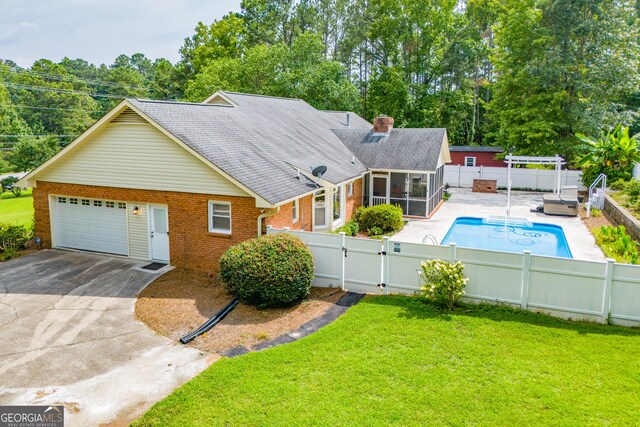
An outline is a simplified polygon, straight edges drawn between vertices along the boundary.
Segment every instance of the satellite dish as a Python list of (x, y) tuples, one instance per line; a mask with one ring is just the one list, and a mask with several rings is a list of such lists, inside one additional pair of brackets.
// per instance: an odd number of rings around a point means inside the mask
[(323, 165), (321, 165), (312, 169), (312, 175), (318, 178), (321, 178), (324, 173), (326, 173), (327, 169), (327, 167)]

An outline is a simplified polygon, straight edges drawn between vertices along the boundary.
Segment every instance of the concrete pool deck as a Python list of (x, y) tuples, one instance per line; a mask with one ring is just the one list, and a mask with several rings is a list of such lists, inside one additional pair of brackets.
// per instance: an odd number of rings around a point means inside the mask
[[(390, 241), (421, 243), (426, 235), (431, 235), (440, 243), (457, 217), (467, 216), (483, 218), (489, 215), (496, 215), (505, 216), (507, 203), (507, 191), (503, 190), (496, 193), (473, 193), (471, 189), (461, 188), (450, 188), (451, 198), (439, 207), (438, 211), (429, 219), (417, 220), (410, 220), (400, 232), (391, 237)], [(530, 209), (542, 203), (542, 195), (546, 193), (534, 192), (512, 191), (511, 200), (511, 217), (526, 218), (532, 222), (557, 225), (563, 228), (571, 252), (574, 259), (601, 261), (606, 258), (596, 243), (594, 238), (579, 217), (551, 216), (536, 212), (530, 212)]]

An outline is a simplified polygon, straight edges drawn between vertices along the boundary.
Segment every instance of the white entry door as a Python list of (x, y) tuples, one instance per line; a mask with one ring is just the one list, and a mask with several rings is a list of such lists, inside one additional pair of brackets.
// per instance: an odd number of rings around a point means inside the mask
[(166, 206), (151, 206), (150, 211), (150, 227), (151, 257), (153, 261), (169, 262), (169, 242), (168, 219), (168, 212)]

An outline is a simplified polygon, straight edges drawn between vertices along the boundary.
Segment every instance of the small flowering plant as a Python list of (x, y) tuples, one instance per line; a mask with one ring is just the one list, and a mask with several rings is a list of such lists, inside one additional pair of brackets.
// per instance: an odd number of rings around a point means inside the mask
[(460, 296), (464, 295), (464, 289), (469, 279), (464, 277), (463, 272), (464, 266), (460, 262), (452, 263), (439, 259), (422, 262), (421, 266), (423, 271), (423, 283), (421, 287), (422, 294), (435, 301), (443, 305), (451, 312), (455, 303)]

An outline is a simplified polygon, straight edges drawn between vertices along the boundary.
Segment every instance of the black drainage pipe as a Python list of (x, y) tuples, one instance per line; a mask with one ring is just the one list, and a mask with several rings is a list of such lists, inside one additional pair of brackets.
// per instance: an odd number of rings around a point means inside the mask
[(231, 302), (220, 311), (204, 323), (198, 328), (194, 331), (180, 338), (180, 341), (182, 344), (186, 344), (193, 340), (198, 336), (208, 331), (220, 322), (230, 312), (236, 307), (239, 301), (235, 297)]

